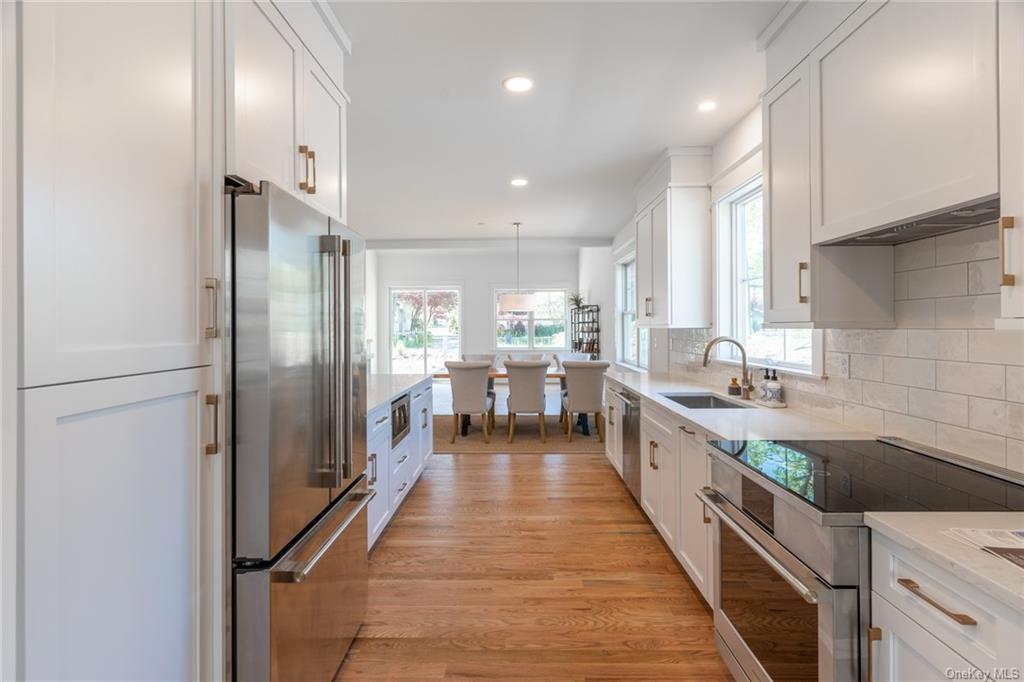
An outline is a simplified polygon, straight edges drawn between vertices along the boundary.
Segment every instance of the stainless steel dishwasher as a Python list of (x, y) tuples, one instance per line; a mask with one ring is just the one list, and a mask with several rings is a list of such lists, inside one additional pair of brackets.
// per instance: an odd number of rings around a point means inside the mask
[(639, 502), (641, 487), (641, 442), (640, 425), (641, 421), (640, 406), (640, 397), (626, 390), (615, 391), (622, 403), (620, 410), (620, 420), (622, 431), (622, 456), (623, 478), (633, 497)]

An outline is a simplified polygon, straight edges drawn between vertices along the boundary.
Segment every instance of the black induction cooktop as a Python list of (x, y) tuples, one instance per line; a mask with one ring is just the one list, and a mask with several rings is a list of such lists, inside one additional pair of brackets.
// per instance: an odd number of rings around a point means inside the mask
[(749, 441), (711, 440), (709, 444), (722, 454), (732, 458), (823, 512), (838, 513), (877, 511), (1024, 511), (1024, 485), (1007, 477), (980, 471), (883, 441), (788, 441), (754, 440)]

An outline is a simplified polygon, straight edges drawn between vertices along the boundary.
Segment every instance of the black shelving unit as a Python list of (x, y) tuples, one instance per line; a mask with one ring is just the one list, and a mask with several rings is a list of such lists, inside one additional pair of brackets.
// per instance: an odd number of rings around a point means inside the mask
[(600, 307), (596, 305), (585, 305), (578, 307), (574, 307), (571, 311), (571, 348), (573, 352), (591, 353), (595, 359), (600, 357)]

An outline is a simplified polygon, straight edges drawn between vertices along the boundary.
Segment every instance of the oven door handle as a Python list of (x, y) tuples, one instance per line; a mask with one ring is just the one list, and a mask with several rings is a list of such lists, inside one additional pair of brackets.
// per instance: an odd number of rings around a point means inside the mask
[(705, 487), (695, 493), (696, 497), (736, 534), (752, 549), (809, 604), (816, 605), (818, 601), (817, 593), (796, 576), (794, 575), (765, 549), (738, 524), (721, 510), (717, 500), (712, 495), (718, 496), (712, 489)]

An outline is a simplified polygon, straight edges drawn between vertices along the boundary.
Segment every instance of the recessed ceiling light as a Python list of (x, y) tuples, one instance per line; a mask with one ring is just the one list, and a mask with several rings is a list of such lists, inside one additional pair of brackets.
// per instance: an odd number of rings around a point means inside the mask
[(502, 81), (502, 85), (507, 91), (518, 93), (529, 91), (533, 86), (533, 82), (530, 78), (523, 76), (514, 76), (506, 78)]
[(528, 180), (525, 178), (515, 178), (510, 181), (510, 184), (514, 187), (524, 187), (528, 185)]
[(706, 100), (701, 102), (698, 106), (698, 110), (701, 112), (710, 112), (715, 110), (717, 106), (716, 102), (710, 100)]

